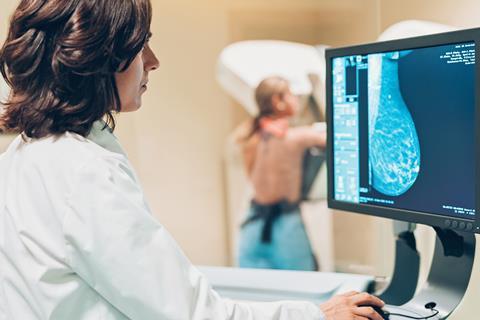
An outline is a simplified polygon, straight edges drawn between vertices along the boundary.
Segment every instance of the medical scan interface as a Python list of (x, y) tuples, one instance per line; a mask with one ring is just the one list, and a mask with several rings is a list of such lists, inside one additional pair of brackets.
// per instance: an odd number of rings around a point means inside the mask
[(353, 203), (366, 204), (473, 219), (475, 215), (475, 60), (475, 42), (468, 42), (407, 50), (332, 58), (333, 136), (334, 194), (335, 200)]

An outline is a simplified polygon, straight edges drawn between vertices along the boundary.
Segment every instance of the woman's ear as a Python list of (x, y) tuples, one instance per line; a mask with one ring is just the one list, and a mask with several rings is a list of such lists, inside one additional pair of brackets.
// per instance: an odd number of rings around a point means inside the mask
[(286, 106), (285, 102), (282, 100), (281, 95), (277, 94), (273, 94), (271, 98), (271, 104), (275, 112), (276, 111), (280, 111), (280, 112), (285, 110)]

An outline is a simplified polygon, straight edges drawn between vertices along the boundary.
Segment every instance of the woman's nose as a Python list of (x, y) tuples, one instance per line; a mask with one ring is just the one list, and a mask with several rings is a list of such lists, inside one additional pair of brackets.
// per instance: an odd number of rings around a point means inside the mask
[(159, 68), (160, 64), (160, 63), (152, 49), (151, 49), (149, 45), (148, 44), (145, 48), (144, 53), (144, 69), (147, 71), (152, 71)]

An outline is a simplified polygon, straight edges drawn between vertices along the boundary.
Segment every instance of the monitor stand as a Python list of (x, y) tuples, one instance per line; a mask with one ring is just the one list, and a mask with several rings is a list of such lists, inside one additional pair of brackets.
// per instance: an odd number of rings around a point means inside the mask
[(420, 263), (420, 256), (417, 250), (415, 236), (413, 231), (409, 230), (398, 233), (395, 245), (395, 264), (392, 278), (387, 288), (383, 292), (377, 295), (384, 301), (386, 301), (391, 305), (399, 306), (408, 302), (414, 297), (418, 282)]
[[(400, 313), (413, 316), (428, 317), (434, 313), (427, 308), (434, 305), (434, 309), (439, 311), (437, 316), (428, 319), (447, 319), (448, 317), (460, 303), (467, 289), (470, 279), (475, 253), (476, 240), (474, 233), (455, 231), (448, 229), (434, 228), (437, 236), (436, 238), (435, 249), (430, 271), (426, 282), (423, 286), (413, 298), (407, 302), (396, 307), (395, 298), (384, 301), (388, 304), (385, 308), (392, 313)], [(402, 286), (397, 282), (392, 282), (391, 287), (389, 290), (397, 290), (397, 288), (392, 286)], [(402, 317), (391, 315), (390, 320), (406, 319)], [(396, 264), (408, 265), (408, 261), (398, 261), (397, 259)], [(418, 277), (418, 274), (412, 274), (412, 277)], [(416, 263), (415, 257), (411, 262)], [(400, 270), (396, 266), (394, 270)], [(395, 279), (395, 275), (391, 279)]]

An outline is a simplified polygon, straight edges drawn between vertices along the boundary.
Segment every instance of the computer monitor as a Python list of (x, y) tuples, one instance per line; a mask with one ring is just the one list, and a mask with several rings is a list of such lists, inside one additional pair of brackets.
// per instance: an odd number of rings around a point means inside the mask
[(480, 91), (478, 53), (480, 46), (480, 29), (471, 29), (440, 34), (326, 50), (327, 79), (326, 84), (328, 136), (328, 203), (331, 208), (423, 224), (454, 230), (480, 233), (480, 219), (476, 214), (478, 203), (479, 159), (478, 132)]

